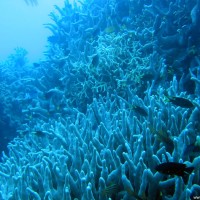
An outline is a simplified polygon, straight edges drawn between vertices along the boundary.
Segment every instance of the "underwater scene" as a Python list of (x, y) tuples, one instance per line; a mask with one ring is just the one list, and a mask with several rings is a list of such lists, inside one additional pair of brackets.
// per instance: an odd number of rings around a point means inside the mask
[[(51, 22), (44, 25), (52, 34), (47, 38), (48, 44), (44, 53), (45, 59), (32, 63), (27, 64), (27, 51), (19, 46), (15, 51), (6, 61), (0, 63), (0, 134), (1, 138), (0, 147), (0, 200), (181, 200), (200, 199), (200, 0), (81, 0), (72, 4), (68, 0), (64, 0), (64, 7), (55, 6), (55, 10), (50, 13)], [(25, 0), (31, 5), (40, 4), (40, 0)]]

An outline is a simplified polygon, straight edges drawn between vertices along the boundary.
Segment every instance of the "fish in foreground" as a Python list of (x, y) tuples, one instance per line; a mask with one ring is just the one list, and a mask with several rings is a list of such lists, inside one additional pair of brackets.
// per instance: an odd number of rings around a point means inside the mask
[(194, 169), (194, 167), (190, 166), (192, 167), (187, 167), (186, 164), (173, 162), (168, 162), (160, 164), (155, 167), (155, 170), (161, 173), (169, 175), (173, 175), (182, 176), (182, 177), (191, 173)]
[(169, 102), (173, 103), (174, 105), (179, 106), (183, 108), (193, 108), (194, 106), (194, 104), (189, 100), (185, 98), (179, 97), (170, 96), (166, 96)]

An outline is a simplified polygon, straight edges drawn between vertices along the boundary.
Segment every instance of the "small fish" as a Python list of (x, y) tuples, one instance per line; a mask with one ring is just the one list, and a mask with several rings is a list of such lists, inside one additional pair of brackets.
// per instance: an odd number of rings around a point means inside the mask
[(187, 167), (186, 164), (179, 163), (173, 162), (168, 162), (160, 164), (155, 167), (155, 170), (161, 173), (169, 175), (173, 175), (182, 176), (182, 177), (186, 175), (191, 173), (194, 169), (194, 167)]
[(110, 196), (109, 197), (113, 195), (114, 194), (119, 192), (119, 185), (118, 185), (114, 183), (112, 183), (112, 184), (108, 186), (102, 191), (102, 195), (106, 196)]
[(0, 119), (0, 127), (5, 126), (6, 126), (6, 122)]
[(30, 132), (27, 130), (17, 130), (17, 132), (20, 138), (22, 138)]
[(148, 115), (148, 113), (144, 108), (134, 104), (134, 105), (131, 104), (121, 97), (116, 94), (117, 99), (121, 100), (128, 106), (130, 110), (132, 110), (142, 116), (147, 117)]
[(146, 198), (142, 198), (138, 196), (136, 192), (131, 190), (131, 188), (125, 188), (125, 190), (121, 188), (120, 190), (120, 186), (117, 184), (114, 183), (104, 189), (102, 192), (103, 195), (109, 197), (110, 197), (115, 194), (123, 192), (126, 192), (131, 196), (138, 200), (146, 200)]
[(34, 62), (33, 65), (35, 67), (39, 67), (41, 65), (38, 63)]
[(137, 113), (145, 117), (149, 115), (148, 114), (147, 111), (143, 108), (136, 105), (132, 105), (134, 106), (131, 106), (131, 110), (132, 109)]
[(35, 134), (37, 137), (45, 137), (47, 135), (45, 131), (42, 131), (38, 130), (31, 133)]
[(99, 56), (96, 54), (92, 59), (92, 64), (95, 68), (99, 63)]
[(187, 156), (191, 157), (189, 158), (192, 159), (192, 160), (200, 154), (200, 146), (195, 143), (193, 143), (189, 145), (184, 149), (183, 153), (184, 151), (183, 155), (186, 157)]
[(167, 151), (171, 153), (172, 153), (172, 152), (174, 149), (174, 144), (172, 138), (168, 136), (168, 135), (167, 131), (162, 129), (158, 130), (154, 129), (153, 126), (150, 125), (149, 128), (151, 132), (151, 133), (155, 134), (156, 138), (165, 145)]
[(137, 200), (146, 200), (146, 198), (144, 197), (142, 198), (137, 195), (137, 193), (130, 188), (125, 188), (125, 190), (129, 195), (133, 197)]
[(166, 96), (169, 101), (170, 102), (177, 106), (179, 106), (183, 108), (193, 108), (194, 106), (194, 104), (189, 100), (185, 98), (179, 97), (170, 96)]
[(110, 26), (106, 27), (104, 31), (105, 31), (106, 34), (108, 34), (112, 33), (116, 31), (116, 28), (113, 26)]

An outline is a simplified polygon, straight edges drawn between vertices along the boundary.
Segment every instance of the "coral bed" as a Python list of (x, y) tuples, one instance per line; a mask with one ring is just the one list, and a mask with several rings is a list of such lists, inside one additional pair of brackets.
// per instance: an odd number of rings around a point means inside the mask
[[(199, 120), (200, 112), (199, 100), (200, 94), (200, 74), (199, 41), (196, 35), (200, 32), (198, 24), (198, 10), (200, 6), (199, 1), (178, 1), (174, 2), (154, 0), (150, 3), (124, 0), (113, 1), (109, 0), (102, 1), (92, 0), (73, 7), (66, 0), (64, 9), (56, 7), (57, 13), (50, 13), (54, 23), (45, 25), (54, 33), (49, 39), (49, 45), (45, 60), (32, 66), (26, 66), (25, 54), (22, 50), (18, 49), (21, 54), (10, 58), (9, 62), (1, 65), (1, 73), (4, 80), (1, 85), (1, 90), (5, 94), (0, 96), (2, 107), (7, 108), (3, 112), (18, 129), (18, 135), (8, 146), (8, 156), (4, 152), (0, 166), (0, 199), (12, 200), (45, 199), (65, 200), (76, 199), (88, 200), (120, 199), (146, 199), (151, 200), (160, 199), (183, 200), (192, 198), (200, 195), (200, 156), (188, 147), (194, 146), (198, 149), (200, 145), (200, 124)], [(194, 171), (186, 177), (172, 176), (167, 176), (156, 171), (155, 167), (159, 164), (169, 161), (183, 163), (194, 167)], [(194, 103), (194, 108), (182, 108), (166, 101), (166, 92), (170, 96), (177, 96), (189, 99)], [(18, 68), (21, 66), (20, 70), (8, 71), (9, 67)], [(6, 88), (10, 89), (9, 93)]]

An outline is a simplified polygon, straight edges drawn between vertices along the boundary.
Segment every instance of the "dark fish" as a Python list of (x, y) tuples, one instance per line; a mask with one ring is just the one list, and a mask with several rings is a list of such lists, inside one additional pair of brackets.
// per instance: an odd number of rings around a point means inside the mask
[(34, 62), (36, 63), (33, 63), (34, 68), (35, 67), (39, 67), (40, 65), (41, 64)]
[(165, 130), (160, 129), (160, 130), (157, 131), (157, 130), (152, 127), (154, 126), (149, 126), (149, 128), (151, 132), (151, 133), (155, 134), (157, 139), (162, 142), (163, 142), (165, 146), (167, 151), (171, 153), (174, 149), (174, 145), (173, 141), (168, 135), (167, 131)]
[(113, 195), (114, 194), (118, 193), (120, 190), (119, 189), (119, 185), (118, 185), (114, 183), (108, 186), (102, 191), (102, 195), (106, 196), (110, 196), (109, 197)]
[(92, 64), (95, 68), (99, 63), (99, 56), (96, 54), (92, 59)]
[(197, 157), (200, 153), (200, 146), (195, 143), (193, 143), (189, 145), (184, 149), (183, 153), (184, 152), (183, 154), (185, 157), (188, 156), (193, 160), (193, 158)]
[(166, 96), (170, 102), (177, 106), (179, 106), (183, 108), (190, 108), (194, 107), (194, 105), (190, 100), (180, 97), (176, 97)]
[(37, 137), (45, 137), (47, 135), (45, 131), (42, 131), (38, 130), (31, 133), (35, 134)]
[(111, 185), (106, 187), (102, 192), (102, 195), (109, 197), (110, 197), (115, 194), (122, 192), (126, 192), (131, 196), (138, 200), (146, 200), (146, 198), (143, 198), (139, 197), (135, 191), (131, 191), (133, 190), (130, 188), (123, 188), (125, 189), (119, 188), (121, 187), (117, 184), (113, 183)]
[(137, 193), (130, 188), (125, 188), (125, 190), (129, 195), (133, 197), (137, 200), (146, 200), (146, 198), (144, 197), (142, 198), (137, 195)]
[(194, 167), (187, 167), (186, 164), (179, 163), (173, 162), (165, 162), (167, 163), (163, 163), (156, 166), (155, 169), (157, 171), (164, 174), (171, 175), (183, 176), (191, 173), (194, 169)]
[(4, 121), (0, 119), (0, 127), (5, 126), (6, 126), (6, 122), (4, 122)]
[(116, 94), (117, 99), (122, 100), (127, 106), (128, 104), (129, 109), (130, 109), (142, 116), (146, 117), (147, 115), (148, 117), (148, 113), (144, 108), (137, 105), (133, 105), (129, 103), (124, 99)]
[(131, 108), (137, 113), (145, 117), (149, 115), (148, 114), (147, 111), (143, 108), (136, 105), (133, 105)]

